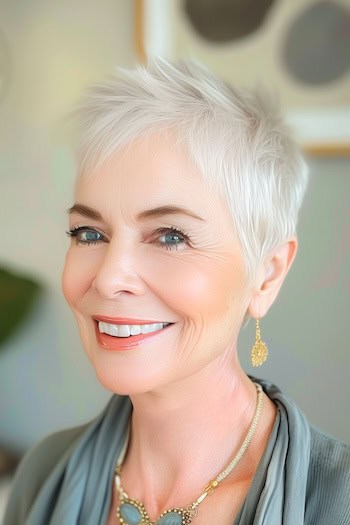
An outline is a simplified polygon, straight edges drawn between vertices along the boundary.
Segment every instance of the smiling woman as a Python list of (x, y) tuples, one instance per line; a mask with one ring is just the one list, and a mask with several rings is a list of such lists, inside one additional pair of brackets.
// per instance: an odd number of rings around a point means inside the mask
[(296, 224), (307, 181), (306, 165), (276, 110), (258, 94), (239, 91), (221, 82), (196, 63), (173, 64), (160, 60), (129, 71), (122, 71), (90, 91), (80, 109), (82, 127), (77, 159), (78, 172), (73, 205), (68, 209), (70, 242), (62, 276), (62, 292), (77, 322), (83, 346), (101, 384), (114, 394), (102, 414), (89, 424), (49, 436), (26, 456), (18, 470), (4, 525), (58, 525), (63, 523), (91, 525), (178, 525), (185, 524), (256, 525), (295, 524), (344, 525), (350, 522), (350, 447), (312, 426), (298, 407), (273, 384), (248, 376), (239, 364), (236, 340), (247, 318), (256, 319), (256, 341), (252, 356), (254, 365), (262, 364), (269, 352), (261, 339), (259, 321), (274, 303), (297, 252)]
[[(174, 147), (170, 139), (152, 134), (147, 140), (141, 139), (135, 141), (131, 150), (117, 149), (92, 177), (78, 179), (75, 191), (75, 200), (99, 212), (103, 220), (90, 219), (89, 224), (81, 227), (80, 214), (76, 210), (69, 215), (72, 229), (79, 227), (82, 245), (77, 245), (74, 240), (68, 253), (62, 281), (64, 294), (78, 321), (85, 348), (100, 380), (106, 388), (126, 394), (148, 392), (189, 377), (219, 356), (230, 342), (244, 316), (247, 306), (242, 300), (245, 294), (243, 261), (239, 244), (231, 224), (230, 214), (219, 197), (211, 193), (199, 172), (190, 161), (186, 152)], [(142, 317), (152, 312), (152, 322), (172, 322), (172, 326), (152, 337), (142, 338), (142, 349), (149, 345), (148, 351), (142, 351), (125, 356), (104, 354), (96, 343), (91, 317), (97, 311), (101, 315), (123, 314), (127, 318)], [(206, 338), (217, 339), (217, 333), (222, 341), (206, 350)], [(124, 297), (119, 297), (120, 307), (111, 309), (111, 302), (121, 291)], [(128, 337), (130, 347), (135, 348), (135, 337)], [(86, 245), (87, 237), (96, 241), (93, 245)], [(118, 361), (111, 367), (111, 359)], [(183, 212), (180, 208), (188, 210), (190, 214)]]

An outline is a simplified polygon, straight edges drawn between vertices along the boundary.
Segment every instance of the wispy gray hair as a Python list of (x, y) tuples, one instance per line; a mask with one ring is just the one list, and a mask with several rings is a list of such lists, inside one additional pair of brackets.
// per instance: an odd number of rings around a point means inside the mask
[(270, 251), (296, 234), (298, 214), (307, 185), (308, 173), (306, 164), (272, 97), (266, 91), (238, 89), (217, 78), (202, 65), (192, 61), (169, 62), (159, 58), (150, 60), (147, 66), (140, 65), (132, 69), (120, 68), (104, 83), (91, 87), (77, 110), (81, 125), (80, 138), (77, 146), (78, 176), (89, 177), (111, 153), (138, 138), (164, 130), (175, 131), (178, 142), (187, 147), (190, 156), (212, 189), (225, 198), (233, 220), (233, 224), (241, 244), (246, 265), (247, 282), (252, 283), (258, 266)]

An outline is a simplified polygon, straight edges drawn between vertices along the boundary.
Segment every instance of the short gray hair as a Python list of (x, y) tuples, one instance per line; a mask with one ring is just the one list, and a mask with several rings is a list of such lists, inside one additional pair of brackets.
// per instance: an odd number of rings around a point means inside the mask
[(258, 266), (270, 251), (296, 234), (298, 214), (307, 185), (308, 173), (307, 166), (291, 133), (281, 117), (272, 98), (266, 92), (238, 89), (212, 75), (203, 65), (193, 61), (171, 62), (159, 58), (150, 60), (147, 66), (140, 65), (132, 69), (119, 68), (106, 82), (90, 87), (77, 110), (81, 125), (77, 154), (79, 176), (89, 177), (113, 151), (129, 144), (134, 140), (163, 130), (175, 131), (179, 143), (185, 144), (191, 158), (213, 190), (218, 192), (226, 201), (242, 248), (245, 261), (247, 282), (252, 283)]

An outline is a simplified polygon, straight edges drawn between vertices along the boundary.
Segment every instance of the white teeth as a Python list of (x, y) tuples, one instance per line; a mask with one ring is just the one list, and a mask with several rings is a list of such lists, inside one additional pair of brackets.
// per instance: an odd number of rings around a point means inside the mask
[(141, 325), (141, 333), (144, 334), (152, 332), (163, 328), (163, 324), (159, 323), (154, 323), (156, 324), (149, 324)]
[(119, 328), (117, 326), (113, 325), (109, 325), (108, 329), (108, 333), (110, 333), (110, 335), (114, 336), (118, 336), (119, 334)]
[(130, 335), (139, 335), (141, 333), (141, 329), (140, 326), (135, 325), (131, 325), (130, 328)]
[(113, 326), (113, 325), (109, 328), (112, 328), (112, 335), (120, 337), (129, 337), (130, 335), (130, 327), (127, 325)]
[(161, 329), (170, 323), (157, 323), (141, 325), (116, 325), (104, 322), (99, 321), (98, 324), (99, 332), (107, 334), (116, 337), (128, 337), (134, 335), (144, 334), (153, 332)]

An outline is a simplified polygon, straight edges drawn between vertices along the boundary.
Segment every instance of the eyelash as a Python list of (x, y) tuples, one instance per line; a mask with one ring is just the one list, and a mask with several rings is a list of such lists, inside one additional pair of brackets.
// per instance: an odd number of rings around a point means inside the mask
[[(94, 245), (100, 242), (108, 242), (102, 239), (99, 239), (95, 241), (89, 241), (79, 240), (78, 234), (87, 231), (94, 232), (102, 236), (103, 235), (92, 228), (84, 227), (74, 227), (65, 232), (70, 237), (76, 239), (76, 244), (88, 245), (92, 244)], [(181, 236), (185, 242), (190, 242), (190, 236), (182, 230), (174, 227), (162, 227), (155, 230), (154, 234), (164, 235), (170, 232), (171, 235)], [(160, 247), (169, 250), (177, 249), (178, 244), (172, 245), (155, 241), (155, 244)]]

